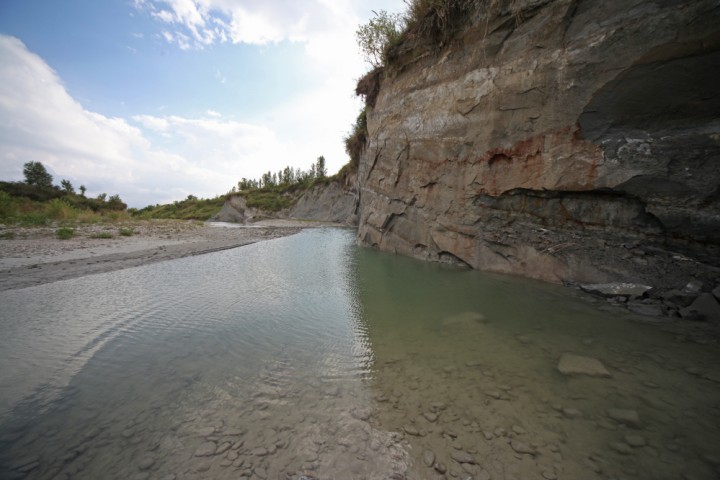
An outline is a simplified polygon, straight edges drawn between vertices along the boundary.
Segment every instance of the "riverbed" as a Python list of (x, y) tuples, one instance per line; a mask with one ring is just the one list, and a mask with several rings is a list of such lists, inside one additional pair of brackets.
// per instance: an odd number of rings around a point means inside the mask
[[(356, 246), (352, 230), (323, 228), (228, 250), (0, 292), (0, 478), (167, 479), (433, 478), (492, 479), (717, 478), (720, 461), (720, 358), (716, 342), (683, 333), (676, 325), (656, 325), (564, 287), (412, 260)], [(608, 375), (566, 375), (557, 370), (560, 359), (570, 353), (599, 361)]]

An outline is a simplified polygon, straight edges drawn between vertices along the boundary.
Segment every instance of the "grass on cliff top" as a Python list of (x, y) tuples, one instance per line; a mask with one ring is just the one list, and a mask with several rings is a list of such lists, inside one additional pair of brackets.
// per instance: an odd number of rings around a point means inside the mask
[(200, 199), (190, 194), (185, 200), (179, 201), (169, 204), (149, 206), (142, 209), (136, 210), (130, 209), (134, 218), (147, 219), (167, 219), (198, 220), (205, 221), (219, 212), (225, 201), (225, 196), (219, 196), (212, 199)]

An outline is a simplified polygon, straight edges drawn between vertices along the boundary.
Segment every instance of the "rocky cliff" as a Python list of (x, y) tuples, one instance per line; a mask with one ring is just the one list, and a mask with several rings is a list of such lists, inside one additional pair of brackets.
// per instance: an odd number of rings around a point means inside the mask
[(241, 195), (235, 195), (226, 200), (220, 212), (210, 220), (245, 224), (273, 218), (308, 220), (337, 223), (356, 226), (358, 219), (357, 211), (358, 206), (357, 177), (356, 173), (350, 173), (342, 177), (318, 183), (308, 189), (289, 191), (285, 195), (289, 196), (293, 206), (287, 209), (277, 212), (273, 212), (249, 206), (245, 197)]
[(317, 220), (352, 225), (356, 225), (358, 221), (357, 211), (358, 207), (357, 176), (354, 172), (341, 179), (314, 186), (303, 194), (296, 203), (287, 213), (288, 218), (311, 220)]
[(717, 0), (674, 1), (519, 0), (510, 7), (480, 11), (443, 46), (415, 41), (400, 50), (378, 78), (379, 90), (367, 114), (368, 140), (359, 168), (360, 201), (359, 240), (364, 244), (424, 259), (453, 262), (492, 271), (518, 274), (554, 282), (640, 281), (655, 286), (668, 278), (702, 278), (713, 288), (720, 262), (720, 29), (720, 5)]

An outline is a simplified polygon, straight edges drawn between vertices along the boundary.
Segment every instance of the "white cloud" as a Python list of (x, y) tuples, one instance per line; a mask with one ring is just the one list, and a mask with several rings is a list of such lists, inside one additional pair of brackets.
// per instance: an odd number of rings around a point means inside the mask
[(0, 179), (22, 180), (22, 165), (30, 160), (43, 162), (55, 176), (56, 184), (62, 178), (70, 179), (75, 186), (86, 185), (90, 194), (117, 193), (132, 206), (177, 200), (192, 194), (209, 197), (228, 191), (247, 170), (246, 162), (253, 162), (256, 176), (263, 170), (262, 159), (282, 158), (275, 135), (269, 128), (213, 118), (190, 119), (175, 116), (159, 117), (144, 115), (133, 118), (134, 125), (124, 119), (109, 117), (87, 110), (68, 94), (56, 73), (38, 56), (28, 51), (24, 44), (16, 38), (0, 35)]
[[(191, 194), (208, 197), (225, 192), (242, 177), (256, 178), (268, 170), (276, 171), (288, 165), (305, 169), (319, 155), (325, 155), (331, 174), (347, 161), (342, 141), (360, 109), (360, 101), (352, 96), (355, 81), (366, 69), (357, 53), (354, 30), (371, 15), (371, 9), (400, 10), (403, 1), (352, 0), (133, 0), (136, 8), (147, 13), (157, 22), (158, 30), (149, 36), (184, 49), (203, 49), (215, 43), (241, 42), (272, 47), (272, 42), (285, 41), (303, 42), (305, 55), (300, 64), (313, 72), (323, 72), (316, 86), (282, 102), (282, 106), (251, 119), (237, 119), (234, 112), (208, 110), (206, 106), (195, 107), (204, 114), (173, 115), (172, 105), (126, 119), (109, 117), (87, 110), (68, 94), (56, 73), (38, 56), (28, 51), (20, 40), (0, 35), (0, 179), (22, 179), (22, 164), (30, 160), (42, 161), (57, 176), (88, 187), (89, 193), (116, 193), (133, 206), (176, 200)], [(216, 78), (221, 84), (229, 80), (217, 69)]]

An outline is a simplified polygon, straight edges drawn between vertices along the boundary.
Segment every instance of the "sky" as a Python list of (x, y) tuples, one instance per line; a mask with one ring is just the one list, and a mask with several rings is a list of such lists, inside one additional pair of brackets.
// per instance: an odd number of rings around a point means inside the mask
[(131, 208), (182, 200), (190, 194), (208, 199), (227, 192), (242, 178), (259, 178), (263, 172), (280, 170), (288, 165), (306, 170), (322, 154), (331, 175), (348, 161), (343, 142), (363, 104), (354, 94), (355, 82), (370, 68), (361, 55), (355, 39), (356, 29), (380, 10), (403, 12), (405, 4), (400, 0), (0, 0), (0, 181), (22, 181), (25, 162), (42, 161), (57, 183), (68, 178), (76, 188), (85, 184), (88, 196), (119, 194)]

